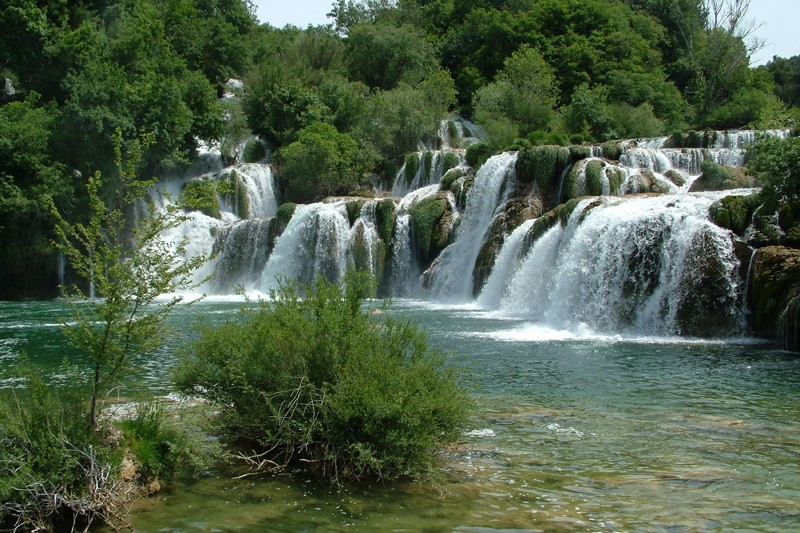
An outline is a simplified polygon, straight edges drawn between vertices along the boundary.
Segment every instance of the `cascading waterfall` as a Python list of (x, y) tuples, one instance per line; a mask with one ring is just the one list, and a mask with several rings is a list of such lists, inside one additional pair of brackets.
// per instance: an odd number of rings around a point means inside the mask
[(275, 238), (276, 228), (275, 218), (255, 218), (239, 221), (219, 231), (212, 252), (216, 259), (215, 271), (211, 281), (214, 292), (219, 293), (231, 292), (235, 286), (246, 286), (259, 276), (272, 250)]
[(350, 229), (344, 200), (327, 203), (318, 203), (298, 206), (289, 224), (277, 242), (261, 274), (257, 288), (265, 292), (276, 287), (280, 278), (286, 277), (311, 283), (318, 274), (333, 282), (340, 282), (347, 267), (347, 253), (349, 249)]
[(373, 200), (365, 203), (362, 207), (359, 217), (350, 229), (348, 237), (348, 248), (349, 252), (348, 263), (358, 269), (371, 272), (376, 279), (380, 278), (378, 261), (380, 246), (380, 241), (377, 229), (375, 213), (377, 202)]
[[(557, 198), (565, 199), (597, 194), (612, 195), (581, 200), (568, 218), (544, 225), (528, 220), (508, 227), (508, 212), (497, 218), (513, 192), (515, 205), (542, 205), (536, 186), (515, 183), (516, 153), (506, 153), (488, 159), (474, 175), (464, 162), (464, 149), (475, 126), (444, 122), (440, 132), (439, 150), (425, 149), (405, 160), (416, 167), (399, 172), (392, 193), (398, 198), (390, 242), (378, 229), (376, 207), (381, 200), (340, 199), (298, 207), (281, 235), (274, 217), (278, 204), (271, 168), (263, 164), (241, 165), (204, 174), (201, 179), (222, 181), (238, 189), (219, 194), (221, 217), (214, 218), (195, 212), (167, 239), (189, 239), (189, 254), (213, 257), (197, 277), (214, 276), (207, 289), (224, 294), (237, 285), (263, 292), (275, 287), (278, 276), (309, 282), (319, 275), (338, 283), (347, 268), (354, 266), (372, 271), (388, 295), (456, 303), (472, 301), (475, 265), (492, 227), (507, 234), (490, 234), (498, 252), (489, 264), (477, 304), (487, 310), (563, 329), (587, 327), (596, 331), (638, 334), (711, 336), (741, 331), (744, 305), (743, 286), (731, 234), (708, 221), (709, 206), (717, 199), (736, 192), (686, 194), (707, 159), (726, 166), (742, 166), (746, 147), (756, 139), (756, 132), (702, 133), (702, 148), (668, 148), (671, 138), (638, 139), (591, 149), (589, 157), (563, 169)], [(435, 259), (416, 247), (415, 206), (432, 198), (450, 203), (435, 229), (450, 242)], [(188, 177), (162, 183), (176, 201)], [(460, 180), (440, 181), (450, 168), (458, 169)], [(640, 192), (662, 193), (654, 196), (621, 196)], [(605, 159), (604, 151), (618, 155), (618, 160)], [(525, 186), (530, 198), (517, 197)], [(765, 134), (785, 137), (786, 132), (774, 131)], [(157, 205), (171, 201), (158, 197)], [(430, 265), (423, 273), (420, 261)], [(354, 215), (355, 201), (361, 210)]]
[[(506, 277), (508, 287), (498, 300), (496, 292), (481, 299), (482, 304), (503, 314), (527, 319), (561, 329), (588, 326), (592, 330), (664, 335), (719, 335), (734, 332), (740, 323), (741, 280), (730, 234), (708, 221), (708, 207), (723, 194), (665, 195), (655, 197), (587, 199), (578, 204), (565, 227), (557, 224), (536, 241), (511, 275), (502, 269), (495, 269), (487, 284), (487, 288), (503, 284), (493, 277)], [(518, 246), (515, 240), (509, 239), (505, 247)]]
[(421, 271), (413, 253), (411, 227), (411, 217), (407, 214), (400, 214), (397, 219), (391, 246), (391, 258), (389, 291), (391, 296), (400, 297), (414, 297), (417, 293)]
[(515, 185), (513, 177), (517, 153), (503, 153), (487, 160), (477, 173), (474, 184), (467, 195), (466, 207), (456, 231), (455, 241), (444, 249), (425, 274), (425, 285), (427, 296), (449, 301), (464, 301), (472, 298), (472, 272), (487, 230), (497, 208), (505, 202)]
[(478, 298), (478, 303), (481, 307), (488, 308), (496, 307), (500, 300), (506, 293), (507, 281), (515, 271), (519, 268), (522, 257), (520, 257), (526, 237), (535, 220), (534, 218), (523, 223), (514, 229), (510, 236), (506, 239), (496, 260), (490, 277), (484, 286)]

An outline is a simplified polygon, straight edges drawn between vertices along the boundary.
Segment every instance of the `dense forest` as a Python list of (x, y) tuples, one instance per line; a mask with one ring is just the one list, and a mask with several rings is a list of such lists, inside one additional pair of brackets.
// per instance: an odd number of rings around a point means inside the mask
[[(258, 25), (251, 2), (240, 0), (22, 0), (0, 6), (0, 258), (0, 298), (55, 296), (58, 282), (50, 199), (68, 220), (78, 221), (87, 214), (86, 179), (100, 171), (107, 205), (119, 205), (125, 188), (116, 166), (118, 138), (123, 152), (142, 152), (138, 174), (143, 180), (189, 162), (200, 146), (216, 143), (229, 160), (241, 157), (235, 148), (253, 132), (269, 144), (286, 201), (308, 202), (333, 194), (347, 194), (393, 177), (407, 152), (414, 151), (420, 141), (433, 141), (442, 118), (457, 112), (484, 127), (489, 139), (475, 149), (490, 152), (536, 144), (600, 142), (616, 138), (664, 135), (685, 129), (774, 128), (793, 127), (800, 116), (800, 57), (774, 58), (768, 65), (751, 69), (749, 59), (754, 47), (747, 0), (371, 0), (339, 0), (332, 5), (329, 26), (301, 28)], [(230, 78), (243, 80), (240, 98), (222, 98)]]

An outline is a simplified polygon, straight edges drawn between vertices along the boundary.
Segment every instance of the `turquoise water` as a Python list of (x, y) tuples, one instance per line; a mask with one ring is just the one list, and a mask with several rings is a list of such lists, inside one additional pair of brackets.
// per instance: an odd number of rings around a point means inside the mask
[[(390, 312), (418, 321), (428, 332), (430, 342), (451, 352), (452, 363), (466, 368), (465, 382), (477, 400), (471, 431), (444, 459), (444, 477), (438, 488), (391, 484), (368, 489), (328, 487), (299, 473), (236, 480), (227, 466), (197, 481), (179, 483), (137, 506), (132, 519), (139, 531), (308, 531), (352, 529), (362, 531), (708, 531), (800, 531), (800, 357), (748, 339), (716, 341), (608, 336), (585, 330), (557, 331), (471, 309), (399, 301)], [(56, 302), (0, 303), (0, 386), (14, 386), (7, 369), (24, 349), (46, 374), (59, 380), (58, 365), (65, 354), (58, 324), (64, 309)], [(132, 395), (138, 387), (164, 394), (169, 391), (168, 370), (199, 314), (214, 322), (231, 315), (241, 304), (223, 301), (208, 301), (176, 312), (170, 343), (157, 355), (139, 363), (123, 395)]]

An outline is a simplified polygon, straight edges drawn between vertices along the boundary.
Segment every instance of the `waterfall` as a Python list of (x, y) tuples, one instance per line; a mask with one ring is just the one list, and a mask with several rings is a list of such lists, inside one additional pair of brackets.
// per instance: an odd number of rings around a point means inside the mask
[(654, 197), (587, 199), (579, 203), (564, 227), (557, 224), (536, 241), (518, 267), (507, 279), (507, 289), (497, 305), (487, 299), (487, 306), (496, 308), (503, 314), (520, 317), (560, 328), (587, 326), (595, 330), (660, 335), (718, 335), (732, 333), (740, 324), (741, 282), (730, 233), (708, 221), (708, 208), (721, 194), (663, 195)]
[(478, 298), (478, 303), (482, 308), (495, 307), (505, 294), (508, 279), (519, 267), (521, 259), (520, 254), (527, 234), (536, 219), (531, 219), (518, 226), (504, 242), (496, 260), (490, 276), (483, 288)]
[(264, 292), (277, 287), (277, 279), (285, 277), (311, 283), (318, 274), (333, 282), (340, 281), (347, 267), (347, 252), (349, 248), (350, 229), (344, 200), (327, 203), (318, 203), (298, 206), (289, 224), (278, 240), (262, 272), (258, 288)]
[(467, 195), (466, 207), (457, 228), (454, 242), (445, 248), (426, 273), (426, 287), (428, 296), (451, 301), (463, 301), (472, 297), (472, 272), (486, 232), (498, 206), (504, 204), (515, 185), (513, 177), (516, 160), (516, 153), (504, 153), (491, 158), (479, 169), (473, 186)]
[(237, 222), (220, 230), (214, 243), (212, 253), (217, 258), (212, 283), (213, 290), (217, 293), (231, 293), (236, 286), (251, 286), (257, 279), (263, 269), (272, 250), (275, 237), (276, 224), (274, 219), (255, 218)]
[(411, 217), (407, 214), (401, 214), (397, 219), (391, 246), (391, 265), (390, 270), (391, 274), (389, 288), (392, 296), (401, 297), (411, 297), (416, 295), (421, 272), (412, 250)]
[(265, 218), (274, 216), (278, 207), (277, 195), (275, 190), (272, 170), (269, 165), (256, 163), (237, 165), (233, 167), (245, 188), (248, 206), (249, 217), (258, 217)]
[(378, 235), (375, 212), (377, 202), (373, 200), (365, 203), (362, 208), (359, 217), (354, 223), (348, 234), (348, 248), (349, 252), (347, 264), (352, 264), (355, 268), (371, 272), (376, 279), (380, 279), (379, 259), (381, 242)]

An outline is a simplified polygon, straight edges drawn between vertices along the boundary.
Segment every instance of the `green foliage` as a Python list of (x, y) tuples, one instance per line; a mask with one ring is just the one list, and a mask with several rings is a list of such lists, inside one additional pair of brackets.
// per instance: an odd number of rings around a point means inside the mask
[(264, 450), (258, 460), (281, 469), (300, 460), (335, 481), (366, 477), (384, 479), (406, 478), (425, 479), (433, 472), (439, 448), (458, 439), (466, 418), (469, 401), (443, 355), (428, 347), (423, 333), (412, 325), (394, 320), (388, 313), (371, 313), (361, 308), (365, 300), (374, 294), (374, 282), (363, 273), (349, 272), (342, 287), (319, 280), (312, 286), (297, 286), (286, 281), (260, 305), (242, 310), (239, 316), (216, 328), (206, 325), (178, 369), (175, 379), (182, 390), (203, 396), (219, 409), (219, 416), (228, 437), (249, 447), (256, 446)]
[(362, 182), (364, 174), (374, 166), (373, 154), (363, 152), (353, 138), (348, 133), (339, 133), (331, 124), (317, 122), (299, 132), (297, 141), (278, 150), (276, 157), (278, 168), (278, 174), (286, 184), (286, 197), (290, 200), (302, 203), (335, 194), (345, 194), (356, 188)]
[(23, 101), (11, 102), (0, 106), (0, 247), (3, 251), (0, 269), (0, 298), (37, 297), (52, 297), (56, 295), (55, 287), (57, 280), (53, 251), (49, 242), (52, 224), (47, 203), (49, 197), (66, 212), (73, 214), (77, 206), (73, 177), (51, 155), (52, 128), (59, 115), (53, 105), (39, 106), (39, 95), (29, 94)]
[(26, 530), (58, 530), (69, 527), (74, 514), (78, 524), (89, 525), (96, 517), (107, 521), (121, 495), (116, 493), (113, 475), (109, 476), (114, 461), (107, 446), (102, 443), (102, 434), (90, 429), (87, 423), (86, 403), (77, 395), (49, 386), (32, 367), (20, 368), (20, 376), (25, 379), (26, 389), (23, 394), (8, 390), (0, 391), (0, 524), (11, 525)]
[(422, 264), (428, 264), (447, 244), (449, 234), (441, 228), (444, 215), (448, 209), (447, 199), (439, 195), (425, 198), (416, 203), (409, 212), (411, 218), (418, 254)]
[[(56, 221), (54, 246), (60, 251), (88, 290), (75, 286), (62, 288), (73, 313), (65, 333), (71, 344), (88, 357), (91, 363), (91, 381), (90, 424), (95, 427), (102, 390), (108, 390), (124, 371), (132, 356), (150, 353), (157, 348), (165, 331), (164, 319), (183, 298), (176, 296), (156, 302), (158, 297), (194, 287), (191, 274), (206, 258), (199, 257), (183, 261), (179, 259), (185, 248), (185, 241), (174, 247), (161, 238), (162, 232), (175, 227), (183, 221), (173, 208), (162, 214), (153, 210), (139, 220), (132, 232), (132, 245), (126, 245), (124, 209), (138, 201), (150, 183), (135, 181), (134, 169), (140, 152), (129, 154), (124, 161), (118, 140), (117, 163), (125, 187), (122, 208), (110, 209), (99, 196), (102, 182), (99, 172), (86, 181), (89, 204), (88, 222), (70, 224), (51, 203), (51, 213)], [(103, 299), (86, 299), (100, 295)]]
[(180, 206), (188, 211), (199, 211), (208, 216), (219, 219), (221, 215), (218, 197), (218, 186), (215, 182), (204, 179), (193, 179), (186, 183), (180, 197)]
[[(705, 123), (709, 126), (717, 129), (740, 128), (755, 124), (762, 116), (762, 112), (775, 104), (776, 97), (763, 90), (755, 89), (745, 89), (735, 93), (727, 103), (716, 108), (709, 110)], [(772, 117), (764, 117), (767, 121)], [(780, 108), (776, 108), (778, 113)]]
[(188, 425), (179, 425), (176, 419), (176, 414), (160, 399), (150, 399), (137, 404), (132, 418), (122, 420), (116, 424), (123, 432), (124, 438), (123, 444), (131, 450), (140, 466), (138, 474), (142, 480), (171, 481), (179, 471), (195, 472), (207, 466), (212, 453), (208, 446), (203, 444), (204, 437), (189, 430)]
[(264, 144), (258, 140), (250, 140), (245, 146), (243, 154), (243, 159), (245, 163), (256, 163), (264, 159), (267, 154)]
[(350, 30), (347, 41), (346, 60), (350, 74), (354, 80), (362, 82), (368, 86), (384, 90), (392, 89), (402, 82), (412, 85), (418, 84), (429, 72), (434, 70), (436, 64), (434, 50), (426, 35), (411, 25), (397, 25), (378, 22), (359, 24)]
[(767, 204), (778, 205), (785, 202), (796, 203), (800, 202), (800, 137), (795, 136), (784, 139), (769, 136), (765, 136), (754, 146), (748, 150), (749, 160), (748, 169), (755, 174), (763, 184), (762, 197)]
[(275, 217), (280, 227), (285, 228), (289, 223), (294, 214), (298, 204), (288, 202), (279, 206), (276, 213)]

